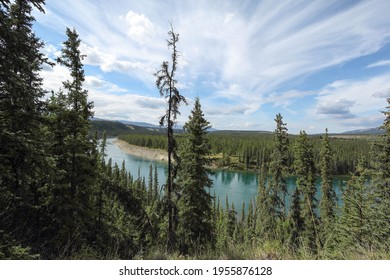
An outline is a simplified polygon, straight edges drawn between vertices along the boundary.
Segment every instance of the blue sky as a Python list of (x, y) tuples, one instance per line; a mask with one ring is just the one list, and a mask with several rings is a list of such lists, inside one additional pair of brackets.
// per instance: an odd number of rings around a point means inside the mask
[[(385, 116), (381, 112), (387, 105), (386, 99), (390, 94), (390, 1), (383, 0), (349, 1), (330, 0), (316, 1), (182, 1), (160, 1), (46, 0), (45, 14), (35, 13), (36, 21), (34, 28), (37, 34), (46, 44), (44, 52), (53, 59), (58, 55), (65, 37), (65, 27), (76, 28), (82, 41), (81, 51), (88, 56), (84, 60), (86, 79), (85, 88), (89, 90), (89, 99), (95, 103), (95, 117), (147, 122), (157, 124), (166, 107), (165, 100), (159, 96), (153, 75), (165, 59), (169, 61), (170, 53), (166, 45), (167, 34), (172, 20), (175, 32), (180, 33), (180, 40), (177, 47), (181, 54), (177, 74), (180, 92), (190, 101), (190, 105), (179, 108), (182, 114), (178, 119), (179, 124), (184, 124), (192, 108), (194, 97), (199, 96), (206, 117), (216, 129), (273, 130), (275, 114), (281, 113), (290, 133), (297, 133), (301, 130), (311, 133), (321, 133), (327, 127), (331, 133), (380, 126)], [(42, 73), (47, 89), (58, 90), (69, 73), (58, 65), (53, 68), (45, 67)]]

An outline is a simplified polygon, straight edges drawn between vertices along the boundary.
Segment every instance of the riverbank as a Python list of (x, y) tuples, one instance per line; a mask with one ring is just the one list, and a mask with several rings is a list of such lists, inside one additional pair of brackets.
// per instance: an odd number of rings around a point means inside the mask
[[(160, 149), (148, 148), (148, 147), (133, 145), (123, 140), (116, 138), (112, 143), (119, 147), (122, 151), (130, 155), (154, 161), (154, 160), (166, 162), (168, 161), (167, 151)], [(216, 171), (225, 171), (236, 172), (251, 173), (256, 174), (257, 170), (244, 170), (240, 168), (235, 168), (231, 166), (218, 166), (216, 162), (220, 157), (221, 159), (222, 154), (218, 155), (213, 155), (210, 157), (211, 161), (211, 164), (206, 166), (211, 170)]]
[[(127, 154), (143, 158), (150, 160), (155, 160), (164, 162), (168, 162), (168, 156), (166, 151), (161, 149), (156, 149), (140, 146), (130, 144), (125, 141), (118, 139), (116, 139), (112, 142)], [(210, 170), (217, 171), (228, 171), (235, 172), (250, 173), (257, 174), (258, 171), (253, 169), (249, 170), (245, 170), (237, 168), (233, 168), (230, 166), (222, 166), (224, 167), (218, 166), (215, 162), (216, 158), (214, 157), (211, 164), (207, 166)], [(349, 178), (349, 175), (331, 175), (335, 178), (342, 180), (347, 180), (344, 178)], [(291, 177), (295, 174), (288, 174), (287, 177)]]
[(123, 151), (128, 154), (135, 156), (144, 158), (149, 160), (168, 161), (168, 159), (167, 152), (163, 150), (159, 149), (155, 149), (144, 147), (133, 145), (130, 144), (122, 140), (118, 139), (117, 139), (112, 142), (116, 145)]
[[(168, 156), (166, 151), (161, 149), (156, 149), (140, 146), (130, 144), (127, 142), (119, 139), (115, 139), (112, 143), (119, 147), (122, 151), (130, 155), (143, 158), (154, 161), (155, 160), (165, 162), (169, 161), (168, 160)], [(210, 168), (208, 169), (215, 170), (235, 171), (242, 172), (249, 172), (251, 171), (236, 170), (226, 167), (219, 167), (214, 163), (210, 163), (212, 164), (206, 167)]]

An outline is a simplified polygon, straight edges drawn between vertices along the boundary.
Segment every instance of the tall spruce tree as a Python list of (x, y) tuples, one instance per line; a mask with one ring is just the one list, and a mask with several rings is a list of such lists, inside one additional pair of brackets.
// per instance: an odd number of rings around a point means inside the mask
[[(96, 145), (88, 137), (90, 125), (90, 119), (93, 115), (92, 109), (93, 105), (88, 99), (88, 92), (83, 88), (84, 74), (82, 61), (85, 56), (80, 53), (80, 40), (76, 31), (67, 28), (66, 33), (68, 38), (63, 44), (61, 56), (56, 61), (69, 69), (71, 79), (63, 82), (63, 94), (62, 90), (52, 98), (50, 105), (55, 108), (50, 115), (54, 138), (52, 142), (52, 151), (56, 158), (57, 172), (51, 191), (51, 200), (49, 204), (50, 212), (53, 216), (53, 224), (54, 228), (51, 232), (53, 236), (53, 246), (57, 250), (56, 254), (61, 254), (65, 257), (77, 251), (84, 242), (90, 238), (89, 233), (94, 221), (93, 197), (96, 180), (95, 170), (98, 163), (95, 155)], [(72, 246), (68, 246), (71, 241)]]
[[(45, 105), (42, 99), (45, 93), (42, 87), (42, 79), (38, 74), (46, 60), (41, 52), (44, 43), (33, 33), (32, 26), (34, 19), (32, 12), (34, 6), (43, 13), (44, 0), (19, 0), (17, 1), (0, 1), (0, 147), (0, 242), (6, 245), (0, 247), (0, 256), (3, 250), (3, 258), (28, 257), (28, 251), (27, 244), (39, 247), (40, 222), (42, 198), (42, 189), (46, 181), (46, 168), (50, 166), (46, 158), (44, 147), (45, 143), (43, 125), (43, 112)], [(14, 252), (17, 248), (20, 254)]]
[[(302, 206), (301, 204), (302, 217), (304, 225), (302, 234), (303, 240), (308, 249), (314, 252), (316, 252), (319, 239), (317, 227), (318, 222), (316, 214), (317, 204), (315, 196), (316, 192), (315, 179), (315, 170), (311, 144), (305, 131), (301, 131), (295, 146), (295, 154), (294, 169), (297, 176), (297, 187), (302, 196), (301, 200)], [(299, 223), (295, 222), (295, 226), (299, 226)]]
[(184, 128), (187, 132), (186, 138), (180, 148), (179, 155), (181, 160), (178, 172), (177, 182), (180, 192), (180, 198), (178, 203), (179, 209), (179, 216), (178, 233), (180, 237), (180, 247), (184, 253), (198, 249), (214, 242), (214, 232), (212, 220), (212, 198), (210, 194), (210, 189), (212, 186), (212, 180), (208, 177), (209, 173), (205, 166), (209, 163), (208, 155), (210, 148), (207, 137), (207, 130), (211, 127), (208, 121), (204, 118), (199, 99), (196, 97), (194, 107)]
[(335, 219), (336, 195), (333, 187), (331, 173), (332, 175), (332, 152), (329, 141), (328, 132), (326, 128), (325, 133), (321, 147), (320, 156), (320, 166), (322, 185), (321, 183), (322, 197), (320, 203), (321, 230), (323, 239), (326, 239), (327, 235), (331, 232), (334, 225)]
[(390, 224), (389, 220), (390, 214), (390, 98), (387, 98), (387, 111), (383, 111), (385, 118), (382, 126), (380, 127), (384, 130), (385, 134), (381, 136), (381, 139), (375, 143), (374, 158), (372, 163), (371, 176), (375, 198), (375, 202), (372, 206), (375, 212), (375, 225), (371, 233), (375, 236), (376, 243), (375, 248), (382, 247), (380, 248), (388, 251), (390, 248)]
[(181, 95), (177, 87), (176, 73), (179, 53), (177, 49), (177, 43), (179, 40), (179, 34), (175, 33), (171, 24), (171, 31), (168, 32), (169, 39), (167, 41), (168, 48), (172, 48), (171, 60), (171, 67), (167, 61), (164, 61), (161, 66), (161, 69), (155, 73), (156, 81), (156, 85), (159, 90), (160, 95), (166, 98), (168, 105), (166, 112), (160, 119), (160, 126), (167, 124), (168, 156), (168, 169), (165, 198), (168, 215), (167, 237), (166, 244), (168, 252), (175, 248), (175, 221), (177, 217), (175, 217), (176, 209), (173, 196), (175, 189), (174, 182), (177, 171), (176, 164), (179, 164), (179, 159), (177, 155), (177, 144), (174, 136), (173, 129), (177, 115), (180, 114), (179, 109), (180, 102), (187, 104), (185, 97)]
[(278, 234), (277, 229), (280, 222), (284, 221), (285, 217), (285, 205), (284, 200), (287, 193), (287, 184), (285, 179), (288, 157), (288, 146), (289, 142), (288, 137), (286, 123), (284, 123), (281, 114), (277, 114), (275, 119), (276, 125), (276, 129), (274, 133), (274, 144), (270, 166), (270, 171), (271, 175), (269, 192), (270, 194), (270, 208), (271, 212), (269, 213), (270, 217), (269, 230), (269, 236), (273, 239), (277, 239)]

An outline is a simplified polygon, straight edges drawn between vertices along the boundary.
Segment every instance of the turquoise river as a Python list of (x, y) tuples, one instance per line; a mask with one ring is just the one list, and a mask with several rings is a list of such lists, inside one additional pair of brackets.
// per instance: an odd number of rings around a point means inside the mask
[[(228, 194), (229, 203), (233, 202), (238, 213), (240, 214), (242, 202), (245, 202), (247, 208), (250, 200), (254, 200), (257, 194), (258, 182), (256, 173), (250, 172), (219, 170), (213, 170), (210, 176), (213, 182), (213, 186), (210, 191), (211, 195), (215, 195), (220, 197), (222, 205), (225, 206), (225, 198)], [(138, 174), (147, 181), (149, 176), (149, 168), (150, 164), (157, 167), (159, 184), (160, 186), (165, 183), (167, 171), (167, 164), (164, 162), (151, 160), (130, 155), (118, 148), (113, 142), (116, 139), (107, 139), (107, 158), (111, 158), (113, 164), (117, 163), (120, 168), (124, 160), (126, 169), (132, 175), (134, 179), (138, 179)], [(345, 184), (345, 178), (335, 178), (333, 182), (337, 197), (340, 197), (340, 185)], [(295, 187), (295, 177), (288, 177), (287, 180), (289, 187), (289, 193), (292, 193)], [(320, 179), (317, 179), (317, 198), (320, 199), (321, 194), (319, 190), (320, 183)], [(286, 202), (286, 206), (288, 207), (290, 202), (287, 195)]]

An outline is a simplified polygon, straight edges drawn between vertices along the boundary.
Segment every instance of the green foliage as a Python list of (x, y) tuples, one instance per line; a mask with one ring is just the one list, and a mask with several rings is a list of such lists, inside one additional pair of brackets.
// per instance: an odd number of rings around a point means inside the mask
[(76, 31), (67, 29), (66, 33), (68, 38), (64, 43), (61, 55), (57, 61), (68, 68), (72, 79), (64, 82), (64, 93), (61, 89), (57, 94), (53, 94), (49, 102), (49, 112), (48, 119), (52, 133), (51, 146), (51, 152), (55, 157), (56, 174), (48, 188), (48, 196), (47, 208), (53, 222), (52, 227), (47, 229), (47, 234), (51, 237), (52, 247), (56, 248), (53, 254), (62, 254), (66, 257), (78, 250), (78, 245), (86, 241), (93, 224), (95, 214), (92, 210), (92, 196), (97, 174), (95, 173), (97, 164), (96, 145), (88, 138), (89, 120), (92, 115), (92, 103), (87, 102), (87, 91), (83, 89), (84, 75), (82, 60), (84, 56), (79, 52), (80, 40)]
[(302, 237), (302, 233), (304, 230), (304, 221), (302, 217), (301, 200), (301, 195), (299, 187), (297, 187), (294, 192), (292, 196), (292, 200), (291, 207), (289, 215), (290, 230), (289, 244), (291, 247), (293, 251), (298, 251), (302, 244), (301, 243)]
[[(299, 227), (294, 229), (298, 232), (298, 236), (302, 236), (302, 240), (311, 252), (315, 252), (319, 241), (318, 230), (318, 223), (316, 215), (317, 203), (315, 196), (316, 191), (315, 180), (315, 170), (311, 145), (310, 144), (306, 133), (301, 131), (297, 142), (295, 148), (296, 153), (294, 165), (295, 172), (297, 176), (297, 181), (296, 181), (298, 190), (295, 194), (297, 197), (301, 192), (301, 212), (303, 223), (303, 228), (302, 232), (298, 231), (300, 224), (297, 217), (295, 217), (294, 225)], [(294, 216), (298, 215), (298, 209), (294, 209)], [(297, 208), (297, 206), (293, 203), (294, 208)]]
[(343, 194), (343, 199), (344, 205), (342, 209), (342, 213), (339, 224), (339, 233), (338, 237), (342, 246), (347, 248), (354, 245), (362, 246), (369, 245), (371, 241), (371, 234), (374, 229), (372, 227), (373, 216), (373, 211), (371, 211), (371, 206), (374, 202), (374, 198), (369, 181), (369, 175), (366, 162), (364, 158), (361, 158), (358, 164), (356, 171), (348, 182), (348, 184)]
[(277, 228), (278, 224), (284, 220), (285, 216), (285, 209), (284, 200), (287, 193), (287, 185), (285, 178), (287, 167), (287, 155), (289, 140), (288, 142), (286, 122), (284, 123), (281, 115), (277, 113), (275, 120), (276, 124), (276, 128), (274, 136), (274, 145), (272, 155), (272, 159), (270, 163), (270, 172), (271, 176), (269, 189), (270, 201), (270, 213), (271, 218), (269, 226), (270, 236), (278, 236)]
[(179, 194), (179, 199), (178, 204), (179, 212), (178, 233), (181, 251), (185, 253), (201, 248), (205, 245), (214, 243), (212, 219), (212, 209), (211, 207), (212, 199), (209, 193), (212, 182), (208, 176), (209, 173), (205, 166), (208, 162), (207, 156), (209, 149), (207, 138), (207, 130), (210, 126), (208, 121), (204, 117), (199, 100), (196, 98), (194, 107), (184, 128), (187, 132), (185, 141), (179, 150), (180, 164), (178, 171), (177, 183)]
[(46, 169), (50, 167), (50, 159), (45, 157), (45, 137), (43, 113), (46, 104), (41, 100), (45, 93), (39, 72), (47, 61), (41, 51), (44, 44), (37, 38), (32, 30), (32, 24), (34, 20), (32, 14), (33, 4), (42, 12), (44, 1), (37, 0), (33, 1), (20, 0), (12, 2), (3, 1), (0, 4), (0, 141), (0, 230), (11, 239), (0, 249), (7, 251), (5, 255), (18, 257), (27, 256), (28, 246), (24, 244), (37, 244), (39, 237), (39, 233), (36, 229), (39, 224), (42, 207), (42, 190), (46, 180), (45, 175)]
[[(130, 144), (134, 145), (147, 147), (151, 148), (167, 150), (167, 139), (166, 135), (162, 134), (154, 134), (150, 133), (146, 134), (140, 134), (136, 133), (138, 134), (132, 134), (120, 135), (118, 138), (121, 140), (125, 141)], [(179, 143), (181, 142), (179, 138)]]
[(110, 137), (113, 137), (125, 134), (128, 134), (132, 132), (132, 129), (130, 128), (126, 125), (122, 123), (113, 121), (99, 120), (95, 120), (91, 121), (91, 128), (90, 130), (91, 134), (96, 131), (98, 132), (98, 136), (101, 138), (102, 137), (104, 132)]
[(256, 234), (260, 240), (270, 240), (271, 238), (269, 230), (271, 222), (271, 218), (269, 213), (272, 211), (271, 206), (269, 186), (267, 178), (266, 167), (266, 163), (262, 160), (261, 170), (258, 179), (258, 188), (256, 200)]
[(320, 156), (320, 163), (321, 179), (322, 183), (321, 188), (322, 192), (322, 196), (320, 204), (321, 230), (321, 232), (324, 237), (328, 235), (332, 230), (334, 226), (336, 215), (335, 211), (336, 205), (336, 195), (332, 184), (331, 171), (332, 173), (331, 167), (332, 151), (330, 145), (328, 134), (328, 130), (326, 129), (321, 149)]
[(373, 168), (370, 173), (373, 181), (374, 189), (375, 202), (373, 206), (376, 214), (375, 229), (376, 240), (381, 240), (379, 243), (385, 244), (385, 249), (390, 250), (390, 223), (389, 219), (390, 215), (390, 98), (387, 98), (388, 105), (387, 107), (387, 111), (384, 111), (385, 119), (382, 126), (385, 132), (380, 141), (376, 143), (375, 152), (376, 156), (374, 161)]

